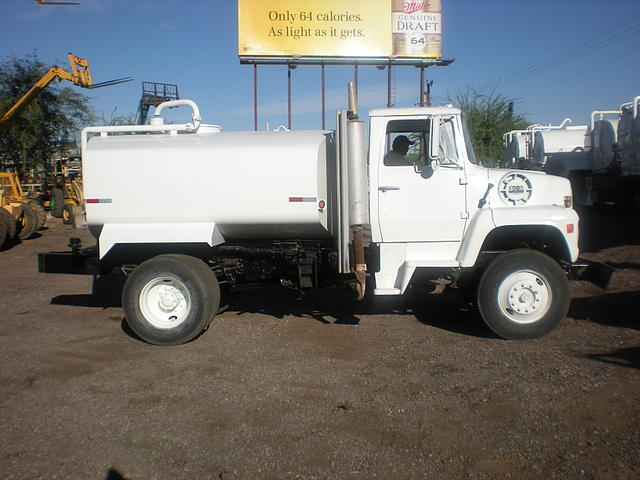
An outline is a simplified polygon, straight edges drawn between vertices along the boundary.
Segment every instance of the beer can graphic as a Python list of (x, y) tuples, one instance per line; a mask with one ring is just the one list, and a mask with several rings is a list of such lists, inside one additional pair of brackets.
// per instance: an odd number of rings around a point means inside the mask
[(442, 58), (442, 23), (441, 0), (410, 1), (392, 0), (392, 30), (393, 56)]

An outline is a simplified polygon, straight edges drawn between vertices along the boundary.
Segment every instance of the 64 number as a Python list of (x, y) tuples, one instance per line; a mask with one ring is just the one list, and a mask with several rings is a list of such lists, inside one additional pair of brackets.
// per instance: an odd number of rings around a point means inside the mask
[(423, 45), (427, 42), (426, 41), (424, 37), (413, 37), (410, 39), (410, 43), (413, 45)]

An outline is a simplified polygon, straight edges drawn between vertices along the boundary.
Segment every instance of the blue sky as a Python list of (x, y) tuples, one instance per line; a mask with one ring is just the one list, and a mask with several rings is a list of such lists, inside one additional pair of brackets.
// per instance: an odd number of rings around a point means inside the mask
[[(445, 103), (446, 98), (470, 87), (487, 92), (495, 91), (515, 100), (517, 109), (533, 123), (556, 124), (570, 116), (575, 124), (588, 123), (592, 110), (616, 108), (640, 94), (640, 0), (443, 0), (443, 55), (456, 61), (449, 66), (426, 69), (427, 78), (433, 81), (433, 104)], [(253, 67), (240, 65), (237, 55), (236, 0), (80, 0), (81, 6), (42, 6), (34, 0), (0, 0), (0, 54), (21, 57), (36, 50), (41, 61), (66, 67), (67, 51), (88, 59), (95, 83), (129, 75), (136, 80), (126, 84), (88, 91), (95, 109), (106, 118), (136, 112), (143, 80), (178, 84), (181, 97), (194, 99), (200, 107), (204, 122), (220, 124), (225, 130), (253, 129)], [(320, 128), (320, 68), (313, 66), (302, 66), (293, 71), (293, 129)], [(259, 67), (259, 126), (269, 122), (272, 127), (287, 123), (287, 72), (284, 66)], [(359, 67), (361, 109), (386, 106), (386, 72), (372, 67)], [(346, 83), (353, 78), (353, 67), (327, 66), (327, 126), (334, 124), (333, 110), (346, 105)], [(411, 106), (418, 102), (419, 70), (413, 67), (399, 67), (394, 70), (396, 106)]]

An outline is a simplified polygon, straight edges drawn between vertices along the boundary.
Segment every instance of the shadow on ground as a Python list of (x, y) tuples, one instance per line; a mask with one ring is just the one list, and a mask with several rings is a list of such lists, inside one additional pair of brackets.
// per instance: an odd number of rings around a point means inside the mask
[(96, 308), (108, 308), (112, 307), (119, 308), (122, 306), (121, 299), (122, 290), (125, 281), (125, 277), (120, 275), (106, 275), (98, 277), (94, 277), (91, 294), (60, 295), (51, 299), (51, 304), (56, 305), (61, 305)]
[(636, 369), (640, 369), (640, 347), (631, 347), (629, 348), (625, 348), (599, 353), (594, 353), (586, 355), (586, 358), (601, 362), (618, 366)]
[(635, 329), (640, 330), (640, 317), (637, 312), (636, 307), (640, 301), (640, 291), (628, 291), (623, 292), (607, 294), (591, 297), (572, 299), (568, 316), (575, 319), (590, 321), (603, 325)]
[(339, 287), (314, 290), (307, 293), (300, 299), (292, 292), (272, 285), (259, 290), (240, 292), (233, 294), (226, 310), (227, 314), (240, 315), (246, 313), (257, 313), (279, 318), (290, 316), (313, 319), (323, 324), (350, 325), (359, 325), (361, 315), (411, 315), (419, 322), (439, 329), (470, 336), (485, 338), (496, 338), (494, 334), (486, 327), (475, 311), (469, 308), (454, 290), (441, 295), (431, 295), (422, 293), (418, 290), (408, 292), (403, 296), (376, 297), (371, 296), (362, 301), (357, 301), (348, 289)]
[(578, 210), (580, 218), (580, 253), (592, 253), (609, 248), (626, 245), (640, 245), (640, 215), (637, 210), (633, 210), (604, 205), (605, 206), (583, 207)]

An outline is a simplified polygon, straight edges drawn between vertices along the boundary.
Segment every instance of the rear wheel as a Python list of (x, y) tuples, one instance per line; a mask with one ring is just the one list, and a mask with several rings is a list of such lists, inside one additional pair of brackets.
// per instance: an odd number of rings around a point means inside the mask
[(220, 301), (220, 290), (216, 277), (203, 261), (186, 255), (169, 254), (156, 256), (136, 267), (125, 283), (122, 301), (127, 324), (143, 340), (156, 345), (176, 345), (188, 342), (198, 336), (206, 329), (218, 310)]
[(18, 237), (22, 240), (26, 239), (32, 236), (35, 231), (38, 227), (38, 219), (37, 214), (35, 210), (30, 204), (24, 203), (22, 206), (22, 213), (19, 219), (18, 224), (19, 228)]
[(549, 333), (557, 326), (567, 313), (569, 305), (569, 292), (567, 278), (557, 262), (539, 251), (522, 249), (509, 252), (498, 256), (485, 270), (478, 286), (477, 299), (478, 307), (484, 321), (498, 335), (507, 339), (528, 339), (541, 337)]
[(45, 209), (39, 204), (31, 202), (30, 204), (35, 211), (38, 219), (38, 228), (43, 228), (46, 222), (46, 214), (47, 216)]

